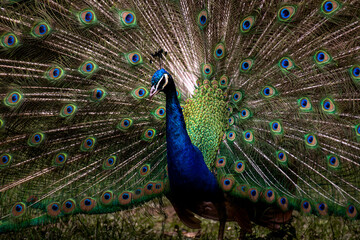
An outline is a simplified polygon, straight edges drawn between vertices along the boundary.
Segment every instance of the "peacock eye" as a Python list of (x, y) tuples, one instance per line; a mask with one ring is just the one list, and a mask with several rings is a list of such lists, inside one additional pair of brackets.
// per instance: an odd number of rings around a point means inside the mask
[(140, 87), (132, 91), (132, 96), (136, 97), (134, 98), (141, 100), (139, 99), (143, 99), (148, 96), (149, 93), (147, 89), (143, 87)]
[(356, 65), (352, 67), (349, 70), (351, 78), (356, 81), (360, 81), (360, 66)]
[(82, 24), (88, 25), (96, 23), (97, 20), (94, 11), (90, 10), (84, 10), (79, 13), (79, 19)]
[(165, 107), (161, 106), (159, 107), (153, 112), (154, 116), (158, 118), (159, 119), (163, 119), (166, 115), (166, 111)]
[(37, 132), (33, 134), (29, 137), (28, 141), (28, 145), (34, 147), (40, 145), (44, 140), (45, 136), (44, 134), (40, 132)]
[(338, 10), (339, 10), (341, 6), (337, 1), (333, 0), (324, 0), (321, 6), (321, 12), (326, 15), (330, 15), (334, 13)]
[(54, 158), (53, 163), (56, 166), (60, 166), (64, 165), (68, 158), (68, 154), (63, 152), (56, 154)]
[(23, 98), (23, 95), (17, 91), (13, 91), (11, 92), (5, 97), (4, 101), (6, 106), (11, 107), (15, 107), (19, 105)]
[(205, 79), (209, 79), (213, 73), (213, 66), (210, 64), (202, 64), (201, 68), (202, 74)]
[(335, 105), (331, 99), (327, 98), (326, 98), (322, 100), (321, 104), (322, 110), (326, 113), (335, 113), (336, 109)]
[(285, 6), (281, 8), (280, 8), (278, 12), (278, 19), (281, 21), (285, 22), (290, 21), (296, 12), (296, 7), (294, 6)]
[(214, 55), (215, 59), (219, 60), (223, 58), (225, 55), (225, 45), (222, 43), (218, 43), (220, 44), (217, 44), (214, 51)]
[(93, 149), (95, 145), (96, 141), (97, 140), (93, 137), (87, 137), (82, 141), (80, 149), (83, 151), (89, 151)]
[(131, 52), (126, 54), (125, 53), (127, 61), (132, 65), (138, 65), (142, 63), (143, 61), (140, 53), (138, 52)]
[(65, 76), (65, 72), (64, 71), (61, 67), (57, 66), (53, 66), (55, 67), (52, 67), (47, 70), (46, 75), (47, 79), (52, 80), (58, 80), (64, 77)]
[(243, 72), (249, 72), (251, 69), (253, 65), (253, 60), (251, 59), (247, 59), (243, 60), (240, 64), (240, 71)]
[(224, 157), (218, 157), (216, 161), (216, 166), (217, 168), (224, 167), (226, 164), (226, 158)]
[(240, 31), (243, 33), (249, 32), (253, 26), (254, 22), (255, 22), (255, 18), (253, 16), (249, 16), (242, 20), (242, 21), (240, 25)]
[(236, 103), (236, 104), (240, 102), (242, 100), (243, 96), (242, 92), (239, 90), (237, 91), (235, 91), (232, 95), (232, 102)]
[(51, 29), (49, 25), (48, 24), (44, 22), (41, 22), (37, 24), (32, 28), (32, 30), (31, 34), (35, 37), (43, 37), (49, 34)]
[(1, 46), (7, 48), (13, 48), (17, 46), (19, 44), (18, 39), (16, 35), (12, 33), (6, 33), (2, 35), (1, 40)]
[(146, 130), (145, 131), (143, 134), (142, 139), (146, 141), (150, 141), (154, 138), (156, 134), (156, 130), (151, 128), (150, 128)]
[(234, 170), (238, 173), (242, 173), (245, 169), (245, 162), (241, 160), (240, 160), (236, 162), (235, 162), (234, 166)]
[(253, 143), (254, 141), (254, 137), (252, 131), (248, 130), (243, 132), (243, 137), (245, 141), (245, 142), (249, 143)]
[(150, 172), (150, 165), (148, 164), (143, 165), (140, 169), (140, 175), (143, 176), (147, 176)]
[(98, 67), (96, 63), (92, 61), (86, 61), (84, 62), (83, 62), (79, 68), (79, 72), (85, 76), (91, 75), (92, 74), (96, 71)]
[(251, 113), (249, 109), (245, 108), (244, 108), (240, 110), (239, 115), (240, 119), (244, 120), (249, 118), (250, 116), (251, 118)]
[(74, 115), (77, 110), (77, 106), (73, 104), (68, 104), (66, 105), (61, 109), (60, 114), (61, 117), (69, 117)]
[(314, 56), (314, 59), (317, 65), (318, 64), (320, 66), (324, 65), (328, 63), (332, 60), (331, 56), (325, 51), (323, 50), (319, 50), (319, 52), (318, 50)]
[(107, 93), (104, 89), (100, 88), (96, 88), (92, 90), (91, 93), (90, 97), (92, 101), (99, 102), (103, 100), (107, 95)]
[(229, 80), (227, 76), (225, 75), (224, 75), (220, 77), (219, 84), (221, 89), (226, 88), (228, 86), (229, 82)]
[(18, 217), (24, 214), (26, 210), (26, 206), (23, 202), (19, 202), (17, 203), (12, 207), (12, 211), (11, 211), (13, 216), (16, 217)]
[(276, 91), (275, 88), (274, 88), (270, 86), (266, 86), (262, 89), (261, 94), (264, 96), (262, 97), (269, 98), (270, 98), (276, 95)]
[(317, 147), (318, 143), (316, 136), (313, 134), (306, 134), (305, 136), (305, 140), (306, 146), (309, 146), (307, 147), (313, 148)]
[(278, 121), (273, 121), (271, 122), (270, 123), (270, 129), (272, 134), (277, 135), (283, 134), (283, 129), (281, 123)]
[(103, 169), (105, 170), (112, 169), (114, 168), (118, 158), (117, 157), (116, 155), (111, 155), (111, 156), (104, 160), (103, 163)]
[(129, 118), (124, 118), (124, 120), (123, 118), (119, 124), (118, 124), (117, 128), (121, 130), (125, 130), (129, 129), (132, 125), (133, 124), (133, 120)]
[(208, 12), (206, 10), (202, 10), (199, 14), (197, 18), (197, 22), (200, 28), (202, 29), (207, 26), (208, 22)]
[(124, 27), (132, 27), (136, 26), (136, 16), (133, 12), (129, 11), (124, 11), (120, 13), (121, 17), (121, 22)]
[(0, 170), (3, 167), (5, 167), (9, 165), (11, 163), (12, 159), (12, 155), (6, 153), (1, 155), (0, 156)]
[(236, 133), (233, 131), (229, 131), (227, 134), (227, 139), (231, 141), (234, 141), (236, 137)]
[(329, 155), (327, 156), (327, 160), (328, 166), (332, 169), (338, 169), (340, 165), (340, 160), (338, 156), (334, 155)]
[(292, 69), (294, 68), (294, 64), (292, 60), (291, 59), (287, 57), (282, 57), (284, 58), (280, 59), (279, 64), (280, 69), (283, 70), (287, 71)]
[(111, 203), (113, 201), (114, 195), (112, 191), (104, 191), (106, 192), (102, 192), (104, 193), (102, 194), (100, 199), (103, 204), (107, 205)]

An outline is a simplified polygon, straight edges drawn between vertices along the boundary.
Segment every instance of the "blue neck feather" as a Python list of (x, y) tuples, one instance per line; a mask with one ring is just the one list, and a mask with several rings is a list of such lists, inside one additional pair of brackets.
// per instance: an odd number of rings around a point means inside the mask
[(220, 190), (216, 179), (205, 164), (203, 156), (199, 149), (193, 145), (187, 132), (184, 117), (177, 97), (175, 85), (171, 78), (168, 85), (164, 91), (166, 95), (166, 119), (167, 157), (169, 178), (171, 191), (179, 197), (186, 195), (193, 194), (192, 197), (199, 198), (203, 200), (211, 200), (219, 196)]

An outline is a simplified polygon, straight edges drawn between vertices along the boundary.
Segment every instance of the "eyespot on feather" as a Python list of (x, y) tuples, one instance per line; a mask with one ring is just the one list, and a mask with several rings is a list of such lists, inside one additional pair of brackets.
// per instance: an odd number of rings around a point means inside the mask
[(224, 167), (226, 164), (226, 158), (224, 157), (218, 157), (216, 161), (216, 164), (215, 164), (217, 168), (222, 167)]
[(253, 143), (254, 141), (254, 139), (253, 132), (249, 130), (247, 130), (243, 132), (243, 136), (244, 140), (248, 143)]
[(254, 61), (251, 59), (247, 59), (243, 60), (240, 64), (240, 71), (244, 73), (249, 72), (253, 66)]
[(159, 119), (164, 119), (166, 116), (166, 111), (165, 107), (161, 106), (157, 108), (153, 113), (154, 116)]
[(1, 46), (8, 49), (14, 48), (19, 45), (19, 43), (18, 39), (16, 35), (12, 33), (6, 33), (1, 36)]
[(321, 107), (322, 109), (325, 113), (332, 114), (336, 112), (336, 107), (333, 101), (329, 98), (326, 98), (321, 101)]
[(199, 13), (197, 18), (197, 22), (200, 28), (200, 29), (204, 29), (207, 25), (209, 20), (208, 18), (208, 14), (207, 10), (203, 9), (205, 10), (200, 11), (200, 13)]
[(277, 151), (276, 154), (276, 158), (279, 164), (283, 165), (287, 165), (288, 159), (286, 154), (285, 151), (279, 150), (281, 151)]
[(130, 11), (122, 11), (120, 14), (120, 15), (122, 26), (127, 27), (132, 27), (136, 26), (136, 16), (134, 12)]
[(208, 79), (212, 76), (213, 72), (213, 66), (210, 64), (202, 64), (201, 67), (202, 76), (206, 79)]
[(17, 91), (13, 91), (6, 95), (6, 97), (4, 99), (4, 104), (9, 107), (14, 107), (19, 106), (23, 99), (23, 95), (19, 92)]
[(247, 108), (243, 108), (239, 111), (239, 115), (240, 119), (244, 120), (247, 119), (251, 117), (251, 113), (249, 109)]
[(294, 5), (290, 6), (284, 6), (279, 9), (278, 14), (278, 20), (283, 22), (287, 22), (291, 21), (291, 20), (296, 12), (296, 8), (298, 8)]
[(332, 59), (332, 57), (327, 52), (323, 50), (320, 50), (316, 52), (314, 56), (314, 60), (315, 62), (318, 66), (322, 66), (328, 64)]
[(325, 0), (321, 5), (321, 12), (326, 15), (328, 16), (333, 14), (341, 8), (341, 4), (338, 2), (334, 0)]
[(94, 62), (89, 60), (84, 62), (80, 65), (80, 66), (78, 70), (79, 72), (85, 76), (88, 76), (96, 72), (98, 68), (98, 65)]
[(152, 195), (154, 192), (154, 184), (153, 182), (149, 182), (145, 185), (144, 189), (144, 193), (147, 195)]
[(303, 97), (298, 100), (299, 109), (302, 111), (307, 112), (312, 111), (312, 105), (309, 99), (310, 98), (304, 97)]
[(52, 217), (54, 217), (58, 216), (61, 212), (61, 207), (60, 203), (54, 202), (55, 203), (50, 203), (47, 207), (47, 214)]
[(144, 193), (144, 189), (142, 188), (137, 188), (134, 192), (133, 196), (132, 194), (133, 200), (137, 200), (143, 197)]
[(359, 83), (360, 81), (360, 67), (359, 65), (355, 65), (353, 66), (349, 69), (349, 73), (352, 79), (357, 83)]
[(305, 136), (305, 140), (306, 146), (310, 148), (314, 148), (318, 146), (318, 142), (316, 136), (313, 134), (306, 134)]
[(287, 211), (289, 208), (289, 203), (287, 197), (283, 196), (284, 197), (279, 197), (277, 200), (278, 205), (282, 211)]
[(221, 186), (224, 191), (230, 191), (233, 187), (235, 182), (232, 176), (226, 176), (221, 178), (221, 183), (220, 181)]
[(242, 92), (238, 90), (239, 91), (235, 91), (232, 95), (232, 99), (231, 97), (232, 102), (234, 102), (236, 104), (240, 102), (242, 100), (243, 96)]
[(237, 186), (237, 190), (239, 191), (241, 196), (244, 197), (248, 197), (248, 194), (249, 186), (245, 184), (244, 184)]
[(77, 110), (77, 106), (74, 104), (67, 104), (61, 109), (60, 114), (60, 116), (66, 118), (73, 116), (76, 112)]
[(311, 213), (312, 209), (311, 204), (308, 200), (303, 200), (301, 203), (300, 208), (303, 213), (307, 214)]
[(143, 87), (140, 87), (136, 88), (134, 91), (133, 89), (132, 96), (135, 97), (137, 99), (143, 99), (147, 97), (149, 93), (147, 89)]
[(61, 166), (65, 164), (68, 158), (68, 154), (63, 152), (56, 154), (54, 158), (53, 163), (56, 166)]
[(355, 219), (358, 215), (358, 214), (357, 210), (355, 206), (351, 204), (348, 204), (346, 209), (346, 213), (347, 217), (351, 219)]
[(48, 35), (49, 35), (50, 31), (51, 31), (51, 27), (45, 22), (39, 22), (33, 27), (31, 31), (31, 35), (35, 37), (42, 38)]
[(265, 86), (262, 90), (261, 92), (262, 96), (266, 98), (270, 98), (275, 96), (277, 92), (276, 92), (275, 88), (274, 88), (271, 86)]
[(88, 197), (87, 198), (83, 198), (80, 203), (80, 209), (85, 212), (88, 212), (95, 208), (97, 203), (96, 204), (96, 200), (92, 198)]
[(80, 147), (81, 151), (89, 151), (93, 149), (96, 143), (96, 139), (93, 137), (86, 137), (82, 142)]
[(156, 194), (159, 194), (163, 192), (164, 188), (164, 183), (159, 181), (160, 182), (155, 182), (154, 184), (154, 188), (153, 192)]
[(71, 199), (68, 199), (64, 201), (62, 205), (62, 210), (65, 214), (69, 214), (73, 212), (74, 211), (76, 207), (76, 203), (75, 200)]
[(146, 164), (142, 166), (139, 171), (141, 176), (145, 177), (146, 176), (150, 173), (150, 165), (148, 164)]
[(132, 126), (133, 122), (133, 120), (129, 118), (125, 118), (123, 119), (122, 119), (120, 123), (117, 126), (117, 128), (124, 131), (128, 129)]
[(229, 80), (227, 76), (225, 75), (224, 75), (220, 77), (219, 84), (220, 88), (223, 89), (227, 87), (229, 83)]
[(4, 167), (6, 167), (10, 165), (12, 161), (12, 155), (11, 155), (7, 153), (4, 153), (0, 155), (0, 169)]
[(266, 202), (269, 203), (273, 203), (275, 200), (275, 194), (274, 190), (270, 189), (266, 189), (264, 192), (263, 196)]
[(284, 58), (281, 58), (278, 64), (278, 65), (282, 71), (286, 71), (286, 72), (294, 68), (295, 67), (294, 63), (291, 59), (287, 57), (282, 57)]
[(282, 125), (280, 121), (274, 120), (276, 121), (271, 121), (269, 124), (271, 133), (274, 135), (281, 135), (283, 134), (283, 130)]
[(334, 155), (330, 154), (332, 155), (329, 155), (325, 158), (327, 158), (327, 163), (329, 168), (332, 169), (339, 169), (340, 165), (340, 158), (338, 156)]
[(26, 207), (25, 203), (21, 202), (19, 202), (15, 204), (14, 205), (11, 210), (12, 216), (17, 217), (19, 217), (23, 215), (26, 211)]
[(328, 207), (326, 203), (318, 203), (317, 206), (317, 211), (321, 216), (325, 216), (328, 215)]
[(114, 198), (114, 195), (112, 191), (109, 190), (104, 192), (103, 193), (101, 196), (100, 200), (102, 204), (107, 205), (111, 204)]
[(54, 66), (50, 68), (46, 71), (45, 76), (47, 76), (45, 77), (51, 81), (55, 80), (59, 80), (65, 77), (65, 73), (63, 69), (59, 66)]
[(90, 99), (95, 102), (99, 102), (103, 100), (107, 95), (107, 93), (104, 89), (100, 88), (96, 88), (92, 90), (90, 95)]
[(229, 124), (231, 127), (234, 123), (235, 122), (234, 117), (230, 117), (229, 120)]
[(115, 155), (111, 155), (111, 156), (104, 160), (103, 165), (103, 169), (106, 170), (113, 169), (115, 167), (117, 160), (117, 156)]
[(234, 165), (234, 170), (238, 173), (243, 173), (241, 172), (245, 171), (245, 162), (241, 160), (237, 161), (236, 161)]
[(128, 62), (129, 63), (134, 66), (138, 65), (144, 62), (143, 61), (141, 54), (139, 52), (133, 51), (135, 52), (132, 52), (125, 54), (126, 58)]
[(259, 198), (259, 191), (255, 188), (250, 188), (248, 191), (248, 196), (249, 200), (253, 202), (257, 202)]
[(78, 14), (79, 20), (82, 24), (86, 25), (90, 25), (96, 23), (97, 21), (96, 15), (94, 11), (88, 9), (84, 9), (86, 10), (83, 10)]
[(43, 133), (39, 132), (36, 132), (30, 136), (28, 140), (28, 145), (32, 147), (35, 147), (40, 145), (44, 140), (45, 139), (45, 135)]
[(156, 134), (156, 130), (151, 128), (147, 129), (146, 129), (142, 136), (142, 139), (146, 141), (150, 141), (154, 138)]
[(245, 33), (249, 32), (252, 28), (254, 24), (255, 20), (255, 17), (251, 16), (249, 16), (245, 18), (241, 21), (240, 25), (240, 29), (241, 33)]
[(236, 137), (236, 133), (233, 131), (229, 131), (227, 134), (227, 139), (230, 141), (234, 141)]
[(224, 43), (220, 43), (216, 45), (214, 52), (214, 58), (217, 60), (222, 60), (220, 59), (224, 58), (225, 54), (225, 47)]

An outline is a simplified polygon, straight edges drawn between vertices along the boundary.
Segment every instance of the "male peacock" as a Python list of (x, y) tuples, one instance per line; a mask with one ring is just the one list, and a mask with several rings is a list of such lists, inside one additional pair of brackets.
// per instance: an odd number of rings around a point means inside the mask
[(52, 222), (79, 213), (94, 214), (107, 213), (128, 209), (164, 195), (169, 198), (181, 220), (189, 227), (200, 228), (200, 222), (193, 214), (220, 221), (219, 240), (223, 236), (225, 221), (236, 221), (244, 232), (251, 232), (251, 222), (274, 229), (289, 221), (294, 209), (306, 214), (342, 216), (354, 220), (359, 218), (360, 200), (360, 51), (359, 0), (269, 1), (246, 1), (224, 0), (214, 1), (166, 0), (162, 1), (140, 0), (115, 1), (111, 0), (53, 0), (39, 1), (4, 0), (0, 9), (0, 96), (2, 100), (0, 108), (0, 233)]

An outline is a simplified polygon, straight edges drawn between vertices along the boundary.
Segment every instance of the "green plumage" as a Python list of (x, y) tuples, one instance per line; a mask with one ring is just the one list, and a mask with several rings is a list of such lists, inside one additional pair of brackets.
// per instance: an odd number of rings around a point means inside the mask
[[(244, 205), (256, 210), (258, 215), (247, 212), (246, 219), (274, 229), (290, 219), (292, 210), (321, 216), (336, 215), (348, 219), (358, 219), (360, 208), (360, 68), (359, 1), (234, 1), (230, 0), (212, 1), (87, 1), (50, 0), (46, 1), (8, 1), (1, 2), (0, 15), (0, 160), (0, 232), (19, 231), (24, 227), (56, 222), (59, 218), (78, 213), (95, 214), (114, 212), (131, 208), (171, 192), (167, 169), (166, 122), (165, 96), (160, 94), (150, 100), (151, 77), (161, 65), (174, 78), (188, 133), (192, 142), (202, 153), (206, 164), (218, 180), (227, 202)], [(272, 211), (274, 216), (283, 216), (283, 222), (273, 225), (259, 215)], [(161, 60), (153, 56), (160, 48), (166, 52)]]

